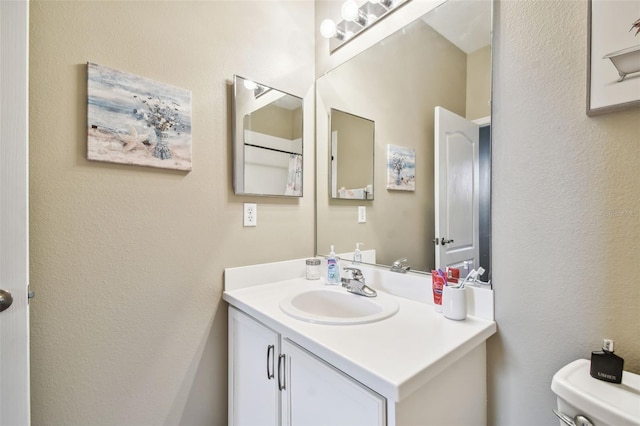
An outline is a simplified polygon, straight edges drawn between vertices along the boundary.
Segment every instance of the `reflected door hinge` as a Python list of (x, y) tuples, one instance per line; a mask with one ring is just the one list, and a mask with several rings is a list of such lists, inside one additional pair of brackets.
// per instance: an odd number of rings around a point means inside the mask
[(27, 297), (28, 295), (28, 302), (30, 302), (30, 298), (31, 299), (35, 297), (35, 292), (30, 290), (30, 286), (29, 284), (27, 291), (28, 289)]

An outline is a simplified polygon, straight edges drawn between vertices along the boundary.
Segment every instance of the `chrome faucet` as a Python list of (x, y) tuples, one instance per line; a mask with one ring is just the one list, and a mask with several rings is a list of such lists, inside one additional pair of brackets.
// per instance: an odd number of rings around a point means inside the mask
[(365, 280), (361, 270), (357, 268), (349, 267), (345, 267), (344, 269), (349, 276), (348, 278), (344, 277), (341, 279), (342, 287), (344, 287), (350, 292), (355, 294), (364, 296), (369, 297), (373, 297), (377, 296), (377, 292), (365, 284)]
[(405, 262), (407, 262), (407, 258), (402, 258), (393, 262), (393, 264), (391, 267), (391, 272), (406, 273), (411, 267)]

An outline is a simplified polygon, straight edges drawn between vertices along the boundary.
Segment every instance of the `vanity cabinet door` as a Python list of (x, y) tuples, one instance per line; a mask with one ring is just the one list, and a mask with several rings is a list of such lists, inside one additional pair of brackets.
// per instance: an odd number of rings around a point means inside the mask
[(386, 400), (381, 396), (288, 339), (283, 339), (281, 352), (285, 355), (281, 365), (281, 372), (285, 374), (282, 392), (282, 425), (324, 426), (355, 425), (372, 426), (386, 424)]
[(256, 426), (280, 425), (280, 393), (278, 387), (277, 364), (280, 351), (279, 344), (279, 334), (271, 330), (249, 316), (230, 306), (229, 311), (229, 392), (228, 425)]

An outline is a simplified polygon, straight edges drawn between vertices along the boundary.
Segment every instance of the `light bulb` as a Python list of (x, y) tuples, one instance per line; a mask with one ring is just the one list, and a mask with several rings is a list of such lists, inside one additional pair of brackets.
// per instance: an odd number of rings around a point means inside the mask
[(244, 87), (249, 90), (255, 90), (258, 86), (256, 83), (250, 80), (244, 80)]
[(358, 19), (359, 13), (359, 9), (357, 4), (355, 0), (347, 0), (343, 5), (341, 11), (342, 18), (348, 21), (354, 21)]
[(327, 38), (331, 38), (336, 36), (337, 34), (337, 30), (336, 25), (334, 21), (330, 19), (326, 19), (321, 23), (320, 27), (320, 31), (323, 37)]

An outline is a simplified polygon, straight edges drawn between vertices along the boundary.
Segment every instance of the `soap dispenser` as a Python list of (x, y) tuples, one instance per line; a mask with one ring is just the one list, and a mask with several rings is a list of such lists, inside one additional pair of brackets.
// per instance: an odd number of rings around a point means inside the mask
[(621, 383), (623, 370), (624, 359), (614, 354), (614, 344), (612, 340), (604, 339), (602, 351), (596, 351), (592, 352), (591, 356), (590, 375), (595, 378), (601, 380), (614, 383)]
[(340, 279), (339, 274), (339, 268), (338, 261), (335, 255), (334, 246), (331, 244), (330, 253), (327, 259), (327, 273), (326, 284), (335, 285), (339, 284)]
[(363, 244), (361, 243), (356, 243), (356, 246), (353, 257), (353, 264), (358, 264), (362, 262), (362, 254), (360, 248), (360, 246)]

